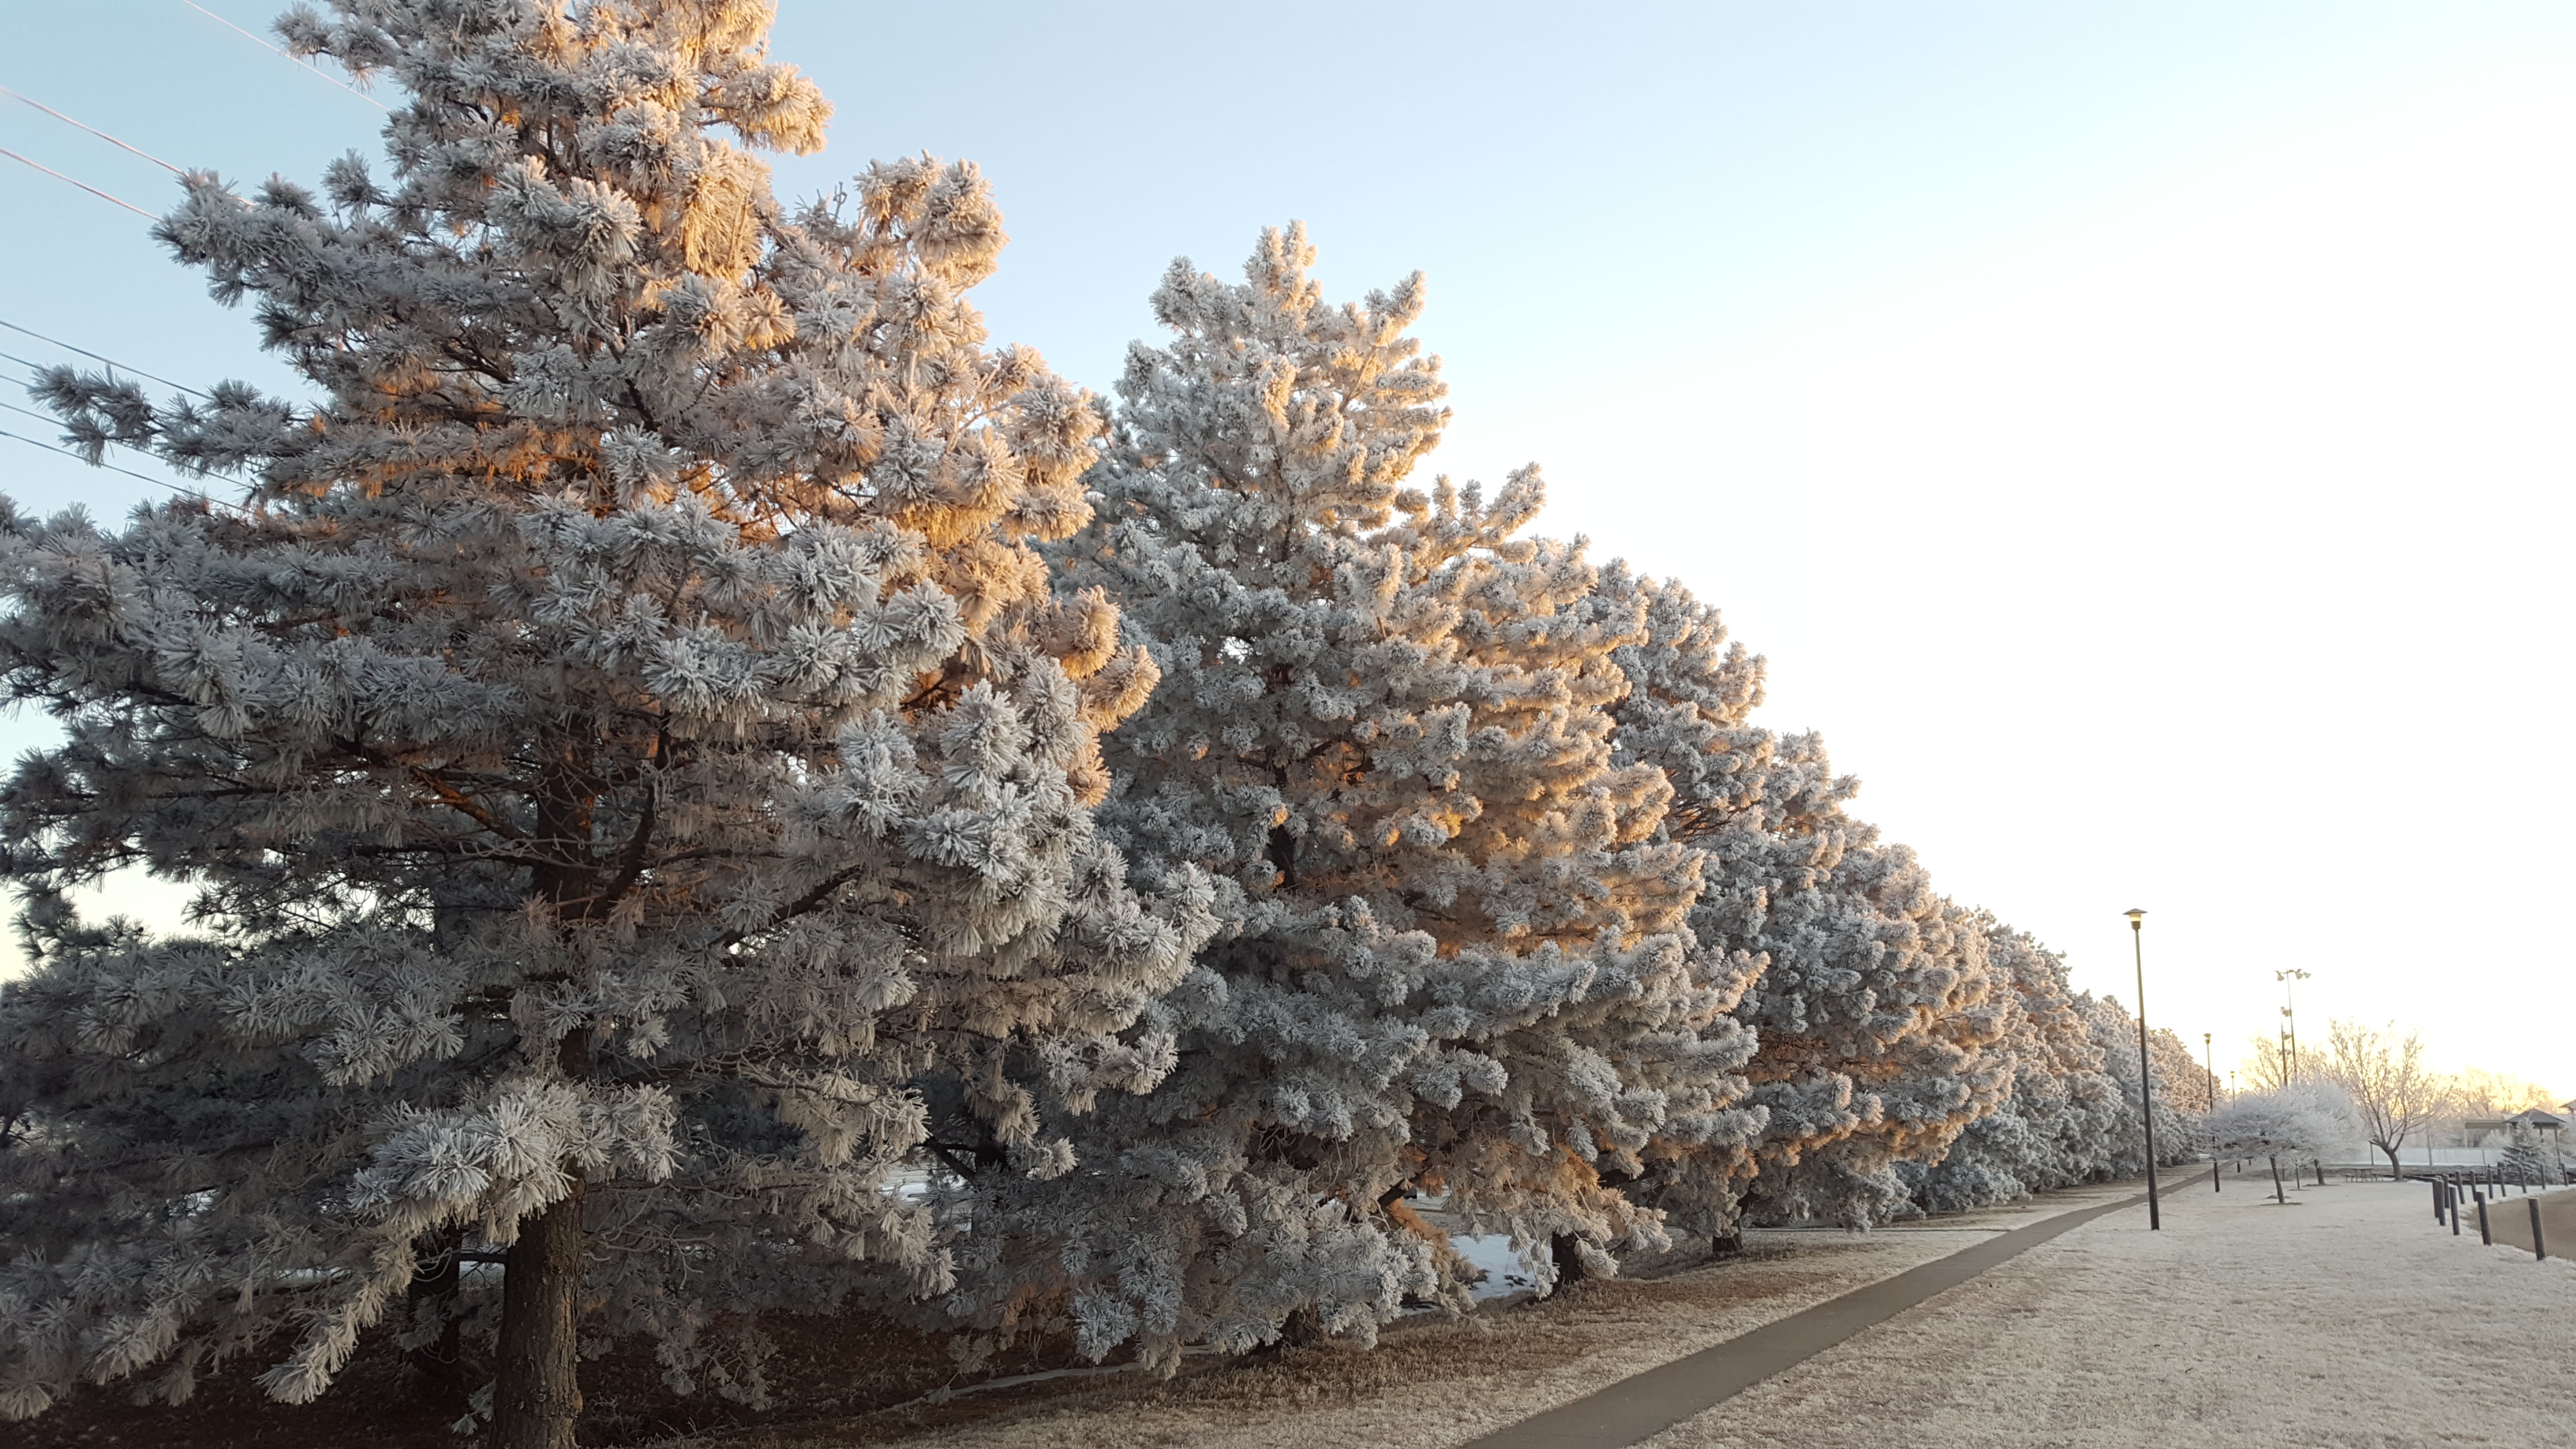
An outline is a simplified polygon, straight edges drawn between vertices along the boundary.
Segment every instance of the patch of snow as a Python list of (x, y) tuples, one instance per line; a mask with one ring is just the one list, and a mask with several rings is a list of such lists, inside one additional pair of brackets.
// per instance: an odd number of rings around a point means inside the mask
[(1481, 1302), (1536, 1290), (1537, 1282), (1520, 1256), (1512, 1247), (1509, 1235), (1485, 1235), (1451, 1234), (1450, 1243), (1462, 1257), (1485, 1273), (1485, 1278), (1471, 1287), (1475, 1299)]

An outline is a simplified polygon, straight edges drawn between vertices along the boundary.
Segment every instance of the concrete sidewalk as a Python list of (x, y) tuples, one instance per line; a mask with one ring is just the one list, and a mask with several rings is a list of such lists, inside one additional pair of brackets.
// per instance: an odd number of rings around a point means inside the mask
[(1974, 1243), (1960, 1251), (1776, 1321), (1471, 1442), (1463, 1449), (1620, 1449), (1638, 1443), (2018, 1255), (2103, 1215), (2146, 1204), (2145, 1194), (2072, 1211)]

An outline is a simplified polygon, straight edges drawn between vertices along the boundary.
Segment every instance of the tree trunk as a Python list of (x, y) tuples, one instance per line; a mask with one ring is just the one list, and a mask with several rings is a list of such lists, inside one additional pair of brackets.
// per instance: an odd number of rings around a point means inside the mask
[(1550, 1249), (1552, 1263), (1556, 1270), (1556, 1286), (1560, 1288), (1582, 1281), (1590, 1276), (1579, 1252), (1579, 1239), (1569, 1234), (1556, 1234), (1551, 1236)]
[(441, 1401), (459, 1394), (460, 1326), (457, 1299), (461, 1281), (462, 1232), (450, 1228), (421, 1239), (421, 1251), (430, 1261), (416, 1269), (407, 1294), (415, 1322), (427, 1315), (436, 1315), (440, 1325), (436, 1338), (410, 1351), (407, 1360), (417, 1376), (417, 1386), (424, 1395)]
[(583, 1403), (577, 1381), (577, 1347), (584, 1250), (583, 1191), (578, 1177), (569, 1195), (523, 1223), (507, 1257), (489, 1449), (575, 1449), (575, 1427)]
[(1292, 1310), (1283, 1323), (1281, 1341), (1282, 1347), (1309, 1348), (1319, 1346), (1327, 1340), (1320, 1308), (1308, 1304)]
[(2381, 1149), (2388, 1158), (2391, 1164), (2392, 1181), (2402, 1181), (2402, 1173), (2397, 1148), (2383, 1146)]

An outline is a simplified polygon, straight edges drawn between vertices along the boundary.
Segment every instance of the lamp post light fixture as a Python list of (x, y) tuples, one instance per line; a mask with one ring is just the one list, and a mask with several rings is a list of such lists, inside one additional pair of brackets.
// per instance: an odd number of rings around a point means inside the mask
[(2142, 923), (2145, 910), (2134, 908), (2124, 913), (2132, 926), (2138, 1006), (2138, 1037), (2141, 1078), (2141, 1099), (2151, 1231), (2161, 1231), (2152, 1114), (2152, 1080), (2148, 1050), (2148, 1030), (2143, 986)]
[(2212, 1040), (2214, 1034), (2204, 1032), (2204, 1060), (2206, 1081), (2205, 1092), (2206, 1110), (2214, 1112), (2215, 1086)]
[(2299, 1078), (2293, 992), (2295, 980), (2310, 979), (2311, 973), (2303, 969), (2293, 968), (2285, 970), (2276, 970), (2276, 981), (2283, 983), (2285, 990), (2285, 1003), (2281, 1011), (2284, 1022), (2282, 1037), (2284, 1045), (2283, 1059), (2285, 1076), (2284, 1086), (2294, 1082)]

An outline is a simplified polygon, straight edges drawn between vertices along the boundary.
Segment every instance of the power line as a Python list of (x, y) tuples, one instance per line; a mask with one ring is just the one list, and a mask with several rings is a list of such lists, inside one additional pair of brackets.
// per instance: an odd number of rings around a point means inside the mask
[(190, 8), (196, 10), (282, 58), (290, 61), (383, 111), (390, 113), (390, 109), (363, 92), (332, 76), (298, 57), (279, 49), (253, 32), (231, 22), (191, 0), (181, 0)]
[(36, 109), (164, 168), (176, 175), (186, 175), (182, 169), (109, 134), (87, 125), (6, 86), (0, 86), (0, 93), (5, 93)]
[[(94, 462), (79, 452), (0, 428), (0, 438), (8, 438), (74, 459), (89, 466), (119, 473), (200, 501), (214, 507), (238, 509), (238, 505), (225, 503), (204, 493), (166, 479), (157, 478), (102, 461)], [(28, 411), (23, 409), (11, 409), (20, 412)]]
[(20, 406), (0, 401), (0, 408), (15, 412), (28, 417), (35, 418), (41, 421), (60, 422), (58, 418)]
[[(22, 334), (176, 389), (206, 399), (210, 395), (197, 389), (119, 362), (114, 359), (59, 340), (0, 318), (0, 327)], [(30, 366), (43, 366), (13, 356), (9, 359)]]
[[(91, 459), (79, 451), (0, 429), (0, 437), (7, 437), (72, 458), (89, 466), (119, 473), (199, 500), (213, 507), (240, 510), (238, 505), (226, 503), (203, 492), (165, 478), (158, 478), (100, 460)], [(59, 423), (58, 419), (13, 404), (0, 403), (0, 408), (44, 421)]]
[(150, 220), (160, 220), (155, 214), (102, 190), (91, 186), (6, 148), (0, 148), (0, 154), (56, 178)]

